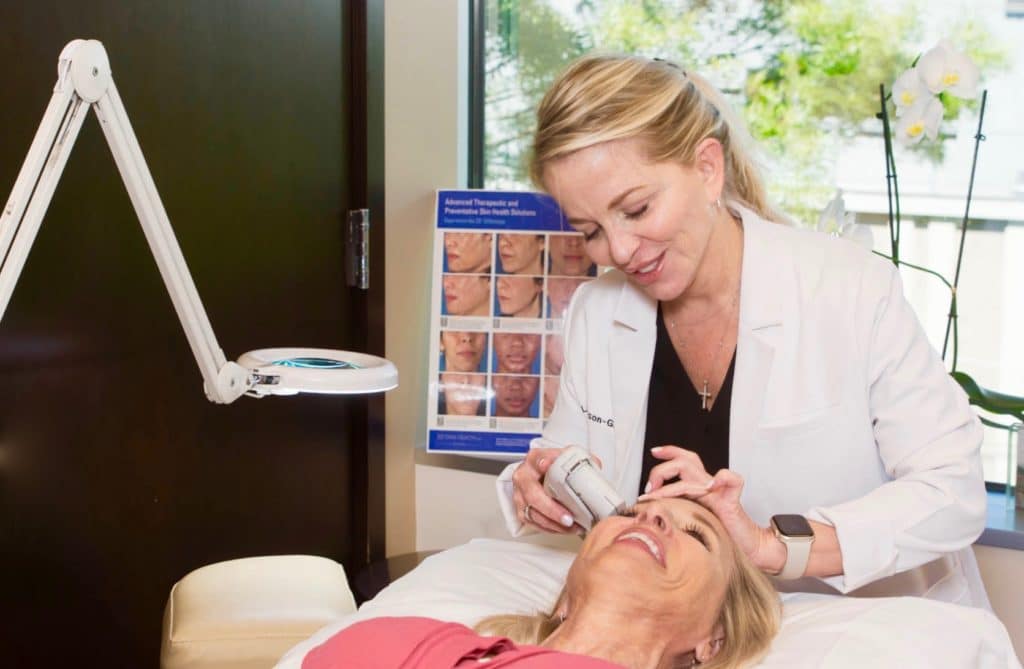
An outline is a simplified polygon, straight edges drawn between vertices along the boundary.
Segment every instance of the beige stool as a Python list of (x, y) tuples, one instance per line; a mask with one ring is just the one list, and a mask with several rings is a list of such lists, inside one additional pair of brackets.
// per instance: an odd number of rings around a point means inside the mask
[(342, 565), (325, 558), (300, 555), (244, 558), (212, 564), (193, 571), (173, 586), (165, 609), (160, 665), (164, 669), (270, 669), (287, 650), (328, 623), (354, 611), (356, 607)]

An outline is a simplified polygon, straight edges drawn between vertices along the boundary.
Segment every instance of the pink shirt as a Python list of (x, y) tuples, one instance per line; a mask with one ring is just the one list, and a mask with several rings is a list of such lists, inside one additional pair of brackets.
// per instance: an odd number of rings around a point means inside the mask
[[(417, 617), (383, 617), (360, 622), (342, 630), (307, 654), (302, 663), (302, 669), (446, 669), (474, 667), (528, 669), (623, 669), (618, 665), (586, 656), (562, 652), (535, 646), (518, 646), (505, 637), (482, 637), (464, 625)], [(481, 663), (477, 659), (489, 657), (489, 661)]]

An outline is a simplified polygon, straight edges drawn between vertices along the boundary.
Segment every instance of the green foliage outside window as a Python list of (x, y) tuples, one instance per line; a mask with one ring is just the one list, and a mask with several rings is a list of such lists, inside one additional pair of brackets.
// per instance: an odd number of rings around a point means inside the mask
[[(561, 0), (490, 0), (487, 11), (485, 183), (488, 187), (528, 186), (525, 165), (537, 101), (553, 78), (572, 58), (593, 50), (631, 53), (667, 59), (705, 74), (732, 99), (763, 151), (773, 198), (799, 220), (812, 223), (835, 189), (832, 174), (840, 142), (857, 134), (879, 133), (877, 90), (914, 61), (922, 37), (921, 17), (928, 3), (870, 2), (863, 0), (701, 0)], [(965, 17), (956, 25), (944, 27), (943, 34), (965, 51), (987, 75), (1008, 64), (1008, 52), (976, 21)], [(912, 150), (936, 162), (943, 159), (943, 142), (929, 142)], [(879, 172), (884, 181), (884, 163), (880, 151)], [(959, 110), (946, 106), (951, 117)]]

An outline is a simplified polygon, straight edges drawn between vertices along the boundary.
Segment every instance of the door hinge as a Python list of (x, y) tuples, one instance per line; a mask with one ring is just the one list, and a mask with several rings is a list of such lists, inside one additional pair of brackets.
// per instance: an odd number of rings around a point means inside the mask
[(366, 291), (369, 287), (369, 272), (370, 218), (368, 208), (348, 210), (346, 230), (346, 271), (347, 283), (349, 287), (356, 287)]

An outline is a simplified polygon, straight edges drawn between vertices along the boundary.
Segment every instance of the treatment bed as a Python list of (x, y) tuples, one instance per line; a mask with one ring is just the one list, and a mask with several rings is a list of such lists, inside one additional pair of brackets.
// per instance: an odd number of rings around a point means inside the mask
[[(280, 656), (276, 669), (300, 669), (305, 654), (345, 626), (370, 617), (411, 615), (432, 617), (471, 625), (485, 616), (497, 613), (528, 613), (551, 607), (573, 556), (570, 552), (517, 541), (478, 539), (433, 555), (356, 610), (342, 567), (328, 560), (306, 556), (250, 558), (205, 567), (185, 577), (172, 590), (165, 617), (161, 666), (165, 669), (269, 669)], [(759, 669), (841, 668), (862, 669), (866, 666), (882, 668), (1013, 669), (1021, 668), (1005, 626), (990, 612), (917, 598), (859, 598), (799, 593), (783, 595), (783, 624), (769, 654), (755, 666)]]

